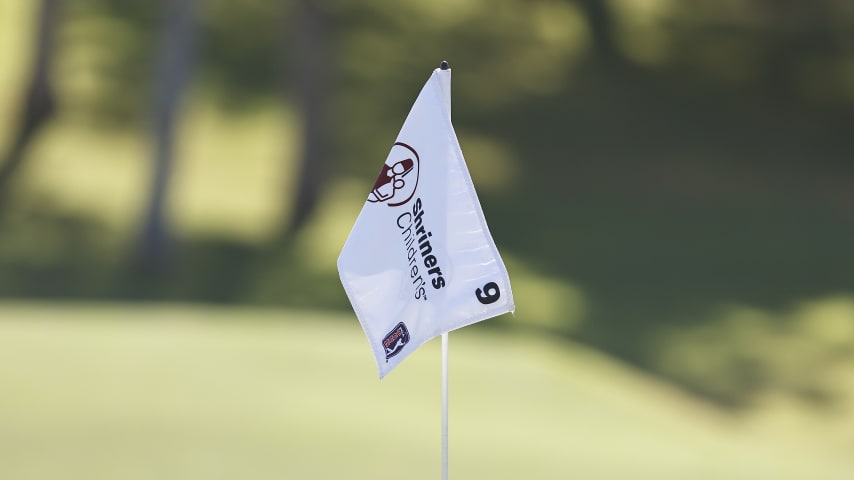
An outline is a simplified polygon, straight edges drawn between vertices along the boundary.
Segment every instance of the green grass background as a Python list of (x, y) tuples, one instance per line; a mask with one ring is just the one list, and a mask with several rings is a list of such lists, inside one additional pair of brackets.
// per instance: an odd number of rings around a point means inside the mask
[[(368, 346), (355, 317), (311, 311), (217, 308), (190, 305), (38, 303), (0, 304), (0, 479), (280, 479), (284, 478), (425, 479), (440, 477), (440, 355), (438, 341), (429, 342), (384, 380), (379, 382)], [(452, 478), (521, 479), (850, 479), (854, 473), (851, 433), (854, 425), (851, 409), (831, 415), (768, 397), (765, 408), (737, 413), (718, 408), (609, 357), (579, 345), (479, 324), (450, 334), (450, 469)]]

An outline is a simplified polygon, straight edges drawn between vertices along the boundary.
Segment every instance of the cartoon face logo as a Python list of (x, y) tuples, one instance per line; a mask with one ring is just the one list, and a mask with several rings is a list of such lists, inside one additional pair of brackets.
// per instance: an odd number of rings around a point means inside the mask
[(383, 338), (382, 343), (385, 351), (386, 361), (401, 352), (403, 348), (410, 340), (410, 335), (407, 328), (403, 322), (400, 322)]
[(393, 146), (368, 197), (368, 201), (376, 203), (385, 201), (389, 207), (395, 207), (407, 203), (414, 194), (418, 183), (420, 163), (418, 153), (410, 146), (401, 142), (397, 142)]

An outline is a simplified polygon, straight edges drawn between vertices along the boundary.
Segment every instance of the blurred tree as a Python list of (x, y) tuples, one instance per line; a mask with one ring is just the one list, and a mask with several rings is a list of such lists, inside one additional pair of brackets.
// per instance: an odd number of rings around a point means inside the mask
[(614, 22), (613, 13), (610, 8), (609, 2), (601, 0), (578, 0), (578, 3), (586, 18), (587, 24), (590, 31), (592, 49), (596, 58), (604, 62), (612, 62), (618, 60), (621, 56), (621, 52), (617, 47), (614, 38)]
[[(138, 245), (139, 259), (158, 266), (168, 251), (167, 201), (179, 104), (196, 58), (192, 44), (204, 37), (197, 101), (218, 100), (226, 115), (258, 109), (278, 113), (282, 95), (302, 128), (296, 168), (290, 168), (288, 233), (305, 225), (325, 187), (355, 177), (368, 186), (428, 71), (445, 58), (454, 66), (454, 121), (492, 228), (504, 251), (533, 272), (569, 282), (584, 296), (585, 313), (574, 323), (558, 317), (559, 331), (653, 370), (663, 333), (715, 322), (707, 312), (732, 302), (771, 312), (796, 299), (852, 291), (852, 214), (854, 207), (850, 126), (854, 117), (854, 2), (839, 0), (703, 0), (692, 2), (665, 0), (437, 0), (431, 1), (345, 0), (204, 0), (78, 0), (64, 4), (55, 80), (61, 103), (69, 119), (93, 118), (97, 136), (111, 127), (134, 127), (147, 117), (156, 140), (150, 199)], [(152, 294), (180, 288), (175, 297), (239, 300), (258, 271), (271, 271), (266, 300), (301, 305), (344, 305), (334, 272), (309, 271), (297, 245), (273, 245), (283, 260), (272, 266), (258, 260), (256, 245), (236, 247), (212, 233), (182, 239), (189, 247), (175, 281)], [(49, 12), (60, 0), (44, 0), (36, 67), (21, 136), (24, 145), (52, 107), (46, 60), (50, 53)], [(700, 391), (735, 402), (764, 376), (760, 368), (726, 390), (689, 371), (670, 373)], [(152, 53), (155, 18), (168, 5), (158, 54)], [(10, 284), (21, 285), (21, 279), (0, 268)], [(64, 254), (51, 257), (69, 263), (82, 257)], [(0, 246), (3, 259), (22, 257)], [(30, 283), (43, 292), (46, 275)], [(699, 341), (714, 329), (697, 329)], [(142, 115), (146, 104), (153, 105), (152, 116)]]
[(33, 72), (28, 85), (23, 104), (19, 129), (3, 162), (0, 166), (0, 192), (6, 189), (10, 179), (23, 162), (26, 148), (39, 129), (54, 113), (56, 106), (55, 96), (50, 80), (50, 63), (53, 57), (55, 46), (54, 36), (56, 29), (56, 21), (60, 4), (59, 0), (43, 0), (37, 22)]
[(174, 161), (175, 126), (181, 99), (193, 65), (196, 39), (195, 0), (170, 0), (165, 13), (161, 41), (155, 67), (153, 85), (153, 132), (155, 143), (153, 172), (151, 180), (149, 204), (142, 231), (137, 260), (144, 267), (158, 269), (163, 267), (168, 253), (170, 237), (165, 211), (169, 180)]
[(292, 182), (296, 190), (293, 195), (294, 205), (285, 234), (295, 231), (303, 225), (315, 208), (329, 167), (331, 150), (328, 146), (332, 138), (330, 130), (328, 111), (331, 86), (329, 44), (330, 27), (327, 15), (313, 0), (298, 0), (294, 6), (295, 12), (291, 17), (289, 45), (290, 56), (295, 64), (292, 73), (295, 77), (294, 89), (299, 115), (302, 120), (302, 145), (297, 170), (297, 179)]
[[(828, 59), (845, 59), (846, 44), (852, 40), (850, 32), (846, 35), (841, 35), (834, 24), (839, 13), (838, 2), (823, 0), (814, 0), (810, 2), (800, 2), (796, 0), (774, 1), (763, 0), (757, 2), (756, 7), (764, 21), (770, 41), (766, 51), (761, 83), (767, 87), (774, 100), (779, 101), (795, 95), (810, 95), (808, 81), (813, 72), (808, 71)], [(832, 78), (836, 72), (823, 72), (823, 76), (829, 73)], [(846, 28), (853, 28), (850, 22)]]
[[(267, 0), (243, 0), (239, 3), (228, 0), (207, 0), (198, 8), (200, 36), (204, 41), (199, 50), (199, 78), (206, 88), (205, 93), (210, 95), (207, 100), (216, 102), (218, 107), (229, 112), (242, 112), (265, 105), (281, 93), (283, 72), (282, 51), (290, 42), (293, 29), (289, 19), (296, 2), (278, 2)], [(289, 71), (283, 75), (290, 77)]]

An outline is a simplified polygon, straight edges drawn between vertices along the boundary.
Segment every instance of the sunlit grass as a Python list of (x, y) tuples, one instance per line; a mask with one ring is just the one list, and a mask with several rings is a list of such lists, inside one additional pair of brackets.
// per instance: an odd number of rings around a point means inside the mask
[[(0, 312), (0, 477), (13, 479), (176, 478), (436, 478), (439, 473), (439, 354), (436, 342), (426, 345), (380, 383), (366, 341), (353, 316), (309, 312), (147, 305), (6, 304)], [(541, 338), (497, 331), (478, 325), (451, 334), (451, 472), (457, 478), (736, 479), (843, 479), (854, 470), (854, 462), (845, 438), (826, 436), (823, 424), (790, 404), (776, 408), (774, 415), (727, 414), (594, 351)]]
[[(287, 178), (292, 178), (293, 157), (298, 146), (294, 122), (286, 114), (283, 105), (273, 105), (234, 117), (201, 102), (193, 102), (183, 115), (168, 196), (168, 218), (178, 234), (188, 237), (209, 235), (257, 243), (268, 240), (285, 218), (290, 197)], [(61, 116), (47, 128), (30, 150), (16, 190), (20, 202), (31, 204), (50, 202), (50, 208), (64, 213), (96, 219), (120, 234), (131, 234), (136, 231), (147, 206), (153, 162), (153, 140), (145, 129), (103, 131), (90, 124), (77, 124), (75, 119)]]
[(234, 237), (255, 243), (266, 241), (276, 233), (289, 211), (288, 207), (292, 199), (295, 188), (292, 184), (297, 177), (295, 158), (299, 153), (301, 140), (298, 135), (298, 121), (287, 111), (283, 102), (273, 98), (262, 108), (229, 115), (201, 98), (185, 113), (176, 163), (172, 202), (175, 221), (183, 233), (192, 236), (204, 235)]
[(62, 213), (92, 218), (110, 227), (117, 233), (134, 230), (142, 215), (147, 193), (147, 187), (151, 161), (147, 156), (148, 144), (145, 138), (132, 132), (100, 132), (86, 126), (76, 126), (71, 119), (61, 117), (44, 129), (37, 142), (30, 147), (15, 187), (21, 202), (32, 204), (49, 203), (50, 208)]

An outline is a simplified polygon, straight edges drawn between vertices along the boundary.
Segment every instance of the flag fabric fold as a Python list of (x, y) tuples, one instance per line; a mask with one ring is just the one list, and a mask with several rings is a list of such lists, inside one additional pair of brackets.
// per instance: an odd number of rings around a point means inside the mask
[(338, 268), (342, 284), (371, 345), (381, 378), (419, 347), (436, 336), (514, 310), (514, 304), (508, 274), (490, 234), (450, 118), (450, 70), (435, 69), (419, 94), (369, 194), (338, 259)]

